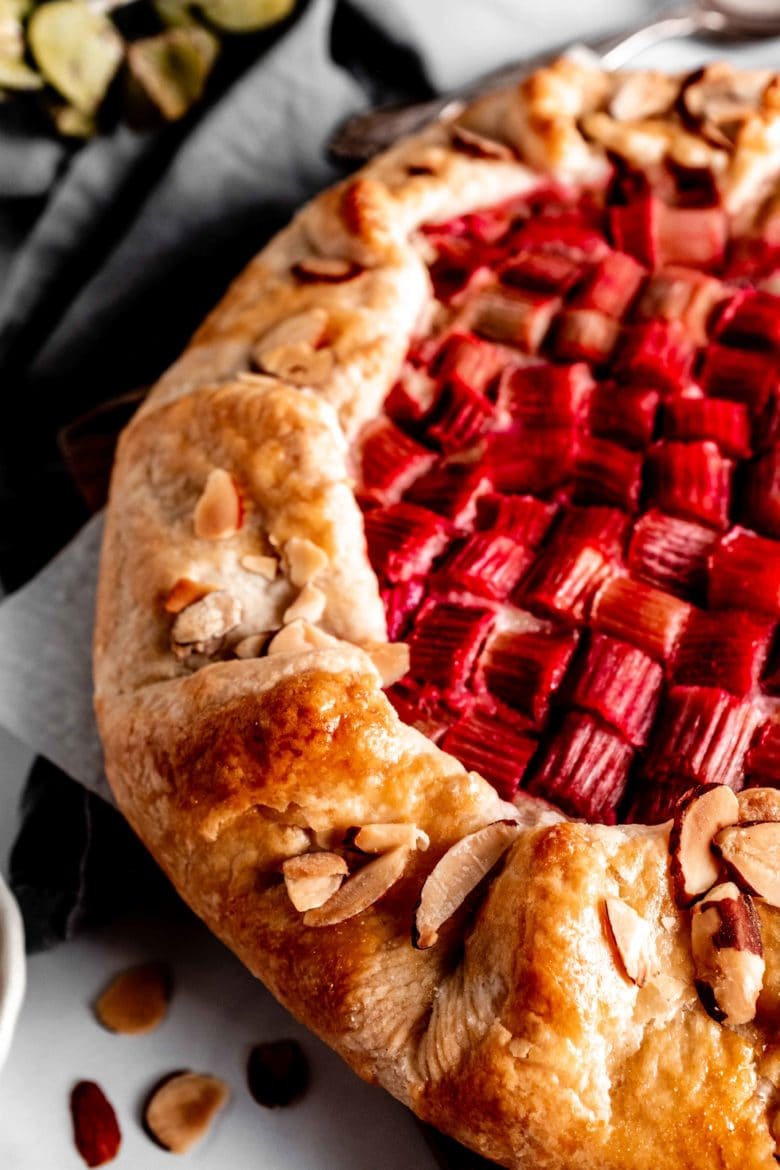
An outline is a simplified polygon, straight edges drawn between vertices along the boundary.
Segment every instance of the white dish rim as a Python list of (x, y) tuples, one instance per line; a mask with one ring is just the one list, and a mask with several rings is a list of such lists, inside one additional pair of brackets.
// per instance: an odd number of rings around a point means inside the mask
[(24, 929), (21, 914), (16, 900), (0, 874), (0, 1068), (8, 1054), (24, 996), (26, 984), (26, 966)]

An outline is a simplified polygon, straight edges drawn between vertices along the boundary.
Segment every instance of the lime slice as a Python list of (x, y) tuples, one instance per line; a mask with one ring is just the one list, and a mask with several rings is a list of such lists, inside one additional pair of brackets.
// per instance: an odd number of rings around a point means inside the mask
[(174, 28), (152, 37), (137, 41), (128, 46), (128, 67), (133, 78), (152, 102), (167, 120), (175, 120), (183, 116), (200, 97), (218, 52), (218, 40), (204, 28)]
[(199, 6), (210, 22), (220, 29), (231, 32), (244, 32), (255, 31), (274, 24), (288, 16), (295, 6), (295, 0), (198, 0)]
[(108, 18), (79, 0), (54, 0), (36, 7), (29, 21), (28, 37), (31, 50), (44, 77), (78, 111), (87, 116), (93, 115), (99, 107), (123, 57), (124, 47), (122, 39)]

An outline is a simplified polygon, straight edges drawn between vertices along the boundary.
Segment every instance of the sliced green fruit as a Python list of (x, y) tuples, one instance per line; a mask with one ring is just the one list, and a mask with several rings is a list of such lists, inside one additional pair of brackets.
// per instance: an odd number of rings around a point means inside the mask
[(219, 49), (219, 42), (211, 33), (200, 27), (173, 28), (155, 36), (137, 41), (128, 46), (127, 60), (131, 76), (167, 120), (175, 120), (183, 116), (201, 95)]
[(81, 0), (53, 0), (36, 8), (29, 21), (28, 36), (31, 51), (45, 78), (81, 114), (91, 116), (97, 111), (124, 55), (124, 42), (108, 17), (92, 9)]
[(259, 30), (274, 24), (288, 16), (295, 6), (295, 0), (198, 0), (198, 5), (210, 22), (220, 29), (231, 32), (246, 32)]

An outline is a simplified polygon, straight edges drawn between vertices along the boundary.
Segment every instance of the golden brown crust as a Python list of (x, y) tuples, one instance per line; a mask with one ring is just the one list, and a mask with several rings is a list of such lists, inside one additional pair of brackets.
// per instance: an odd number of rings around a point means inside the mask
[[(554, 176), (595, 181), (606, 172), (605, 144), (650, 167), (675, 152), (708, 159), (743, 227), (774, 178), (778, 162), (774, 85), (767, 77), (732, 84), (752, 94), (732, 145), (716, 145), (679, 113), (680, 84), (658, 77), (626, 94), (627, 81), (567, 61), (543, 70), (518, 90), (492, 95), (462, 113), (459, 132), (440, 124), (380, 157), (362, 173), (319, 197), (249, 265), (160, 382), (123, 437), (116, 464), (103, 553), (95, 643), (96, 705), (111, 786), (131, 823), (193, 908), (291, 1010), (338, 1050), (362, 1076), (378, 1081), (424, 1117), (490, 1157), (517, 1170), (773, 1167), (765, 1048), (780, 1016), (780, 932), (777, 910), (762, 908), (768, 971), (756, 1021), (735, 1031), (710, 1020), (695, 993), (688, 924), (673, 902), (668, 876), (668, 827), (603, 827), (543, 822), (532, 803), (521, 810), (527, 823), (492, 884), (480, 886), (442, 930), (439, 944), (423, 952), (410, 944), (414, 908), (427, 873), (453, 842), (513, 812), (487, 784), (399, 720), (381, 692), (384, 617), (350, 485), (349, 440), (378, 410), (432, 294), (414, 235), (418, 225), (508, 197)], [(413, 822), (431, 838), (427, 852), (412, 852), (401, 879), (365, 912), (331, 927), (307, 928), (285, 892), (280, 863), (325, 841), (339, 849), (350, 826), (385, 822)], [(646, 921), (658, 969), (641, 988), (625, 975), (605, 921), (605, 898), (621, 898)], [(214, 470), (224, 491), (240, 494), (240, 521), (209, 539), (195, 533), (193, 517)], [(322, 259), (340, 261), (325, 280), (313, 278)]]

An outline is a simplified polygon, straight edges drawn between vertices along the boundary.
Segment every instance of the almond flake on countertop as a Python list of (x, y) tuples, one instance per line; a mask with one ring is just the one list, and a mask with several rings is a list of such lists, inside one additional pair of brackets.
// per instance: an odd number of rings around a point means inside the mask
[(313, 624), (319, 621), (325, 612), (326, 602), (326, 597), (323, 591), (309, 581), (301, 590), (298, 596), (286, 610), (283, 616), (283, 623), (286, 625), (298, 619), (302, 619)]
[(241, 557), (240, 565), (248, 572), (262, 576), (270, 581), (275, 580), (278, 569), (278, 562), (275, 557), (266, 555), (247, 554)]
[(230, 1096), (230, 1089), (224, 1081), (214, 1076), (185, 1071), (173, 1074), (158, 1084), (147, 1103), (144, 1112), (144, 1124), (151, 1135), (164, 1149), (177, 1154), (185, 1153), (204, 1137), (216, 1116), (226, 1104)]
[(194, 515), (194, 528), (196, 536), (201, 539), (218, 540), (227, 539), (235, 535), (242, 526), (243, 516), (243, 505), (240, 493), (233, 477), (228, 471), (216, 467), (209, 474), (203, 491), (196, 505)]
[(327, 567), (329, 559), (325, 551), (308, 538), (292, 537), (283, 545), (283, 552), (286, 561), (291, 582), (298, 587), (303, 587)]
[(158, 1026), (165, 1017), (171, 996), (172, 982), (170, 971), (162, 964), (153, 962), (132, 967), (118, 974), (103, 991), (95, 1003), (95, 1014), (102, 1025), (110, 1031), (122, 1034), (137, 1034), (149, 1032)]
[(649, 924), (637, 911), (620, 898), (606, 898), (605, 903), (606, 919), (611, 937), (621, 961), (626, 976), (641, 989), (657, 971), (657, 964), (653, 951)]

